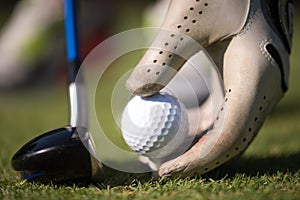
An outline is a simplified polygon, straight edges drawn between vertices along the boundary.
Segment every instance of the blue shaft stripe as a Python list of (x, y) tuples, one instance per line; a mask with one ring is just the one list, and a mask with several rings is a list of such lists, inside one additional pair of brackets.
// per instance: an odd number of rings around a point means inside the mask
[(77, 31), (75, 15), (75, 5), (74, 0), (64, 0), (64, 6), (65, 20), (65, 24), (67, 52), (68, 61), (73, 61), (78, 58), (78, 52), (77, 35)]

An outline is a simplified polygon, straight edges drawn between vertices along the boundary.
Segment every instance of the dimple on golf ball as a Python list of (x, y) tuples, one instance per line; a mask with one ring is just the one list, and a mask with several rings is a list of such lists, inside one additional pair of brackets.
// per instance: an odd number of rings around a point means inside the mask
[(144, 97), (136, 96), (129, 101), (124, 110), (122, 115), (121, 126), (122, 134), (125, 141), (131, 149), (140, 154), (154, 154), (158, 157), (166, 156), (177, 150), (182, 144), (188, 133), (188, 120), (186, 110), (183, 104), (178, 101), (175, 97), (165, 93), (159, 93), (149, 97)]

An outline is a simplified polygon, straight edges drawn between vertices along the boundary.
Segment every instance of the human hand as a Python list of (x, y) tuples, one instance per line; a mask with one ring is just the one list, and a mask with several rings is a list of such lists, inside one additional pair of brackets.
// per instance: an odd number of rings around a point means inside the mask
[[(127, 88), (134, 94), (144, 96), (150, 96), (161, 90), (173, 77), (186, 61), (204, 47), (216, 64), (221, 73), (224, 86), (224, 94), (223, 103), (216, 117), (199, 130), (198, 133), (210, 127), (206, 133), (201, 135), (190, 149), (180, 156), (161, 165), (158, 171), (158, 176), (186, 176), (205, 173), (228, 161), (244, 152), (258, 132), (266, 117), (282, 97), (288, 88), (289, 66), (289, 57), (291, 45), (292, 29), (292, 2), (287, 0), (270, 1), (252, 0), (226, 0), (222, 1), (218, 0), (185, 0), (172, 0), (160, 33), (159, 32), (153, 43), (153, 47), (148, 50), (127, 81)], [(210, 104), (205, 103), (196, 110), (200, 115), (207, 110)], [(194, 41), (199, 42), (199, 46), (195, 45)]]

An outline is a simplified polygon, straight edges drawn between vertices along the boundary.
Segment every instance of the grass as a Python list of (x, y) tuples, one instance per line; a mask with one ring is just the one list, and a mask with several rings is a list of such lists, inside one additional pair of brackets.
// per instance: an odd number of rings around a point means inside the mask
[(31, 138), (47, 130), (62, 126), (67, 123), (68, 111), (65, 88), (59, 85), (47, 88), (14, 91), (1, 94), (0, 103), (0, 122), (1, 132), (0, 139), (1, 143), (0, 150), (0, 199), (108, 199), (231, 199), (235, 198), (242, 199), (299, 199), (300, 195), (300, 108), (299, 78), (300, 70), (298, 64), (300, 60), (298, 53), (300, 49), (300, 29), (299, 25), (295, 29), (295, 34), (291, 64), (290, 86), (289, 91), (267, 120), (256, 139), (243, 156), (239, 160), (224, 166), (205, 176), (192, 178), (168, 180), (164, 179), (154, 180), (147, 175), (138, 175), (134, 176), (129, 174), (117, 173), (103, 183), (91, 184), (87, 183), (77, 184), (32, 183), (21, 180), (18, 173), (12, 170), (10, 163), (10, 159), (17, 149)]

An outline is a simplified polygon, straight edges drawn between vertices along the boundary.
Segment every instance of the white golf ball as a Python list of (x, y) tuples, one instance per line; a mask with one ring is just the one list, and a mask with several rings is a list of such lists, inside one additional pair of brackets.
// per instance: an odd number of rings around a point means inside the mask
[(174, 97), (165, 93), (159, 93), (152, 96), (143, 98), (144, 97), (136, 96), (129, 101), (124, 110), (122, 115), (121, 126), (123, 138), (130, 148), (140, 154), (158, 157), (163, 157), (168, 155), (177, 150), (183, 143), (188, 134), (188, 120), (186, 110), (183, 104), (182, 104)]

